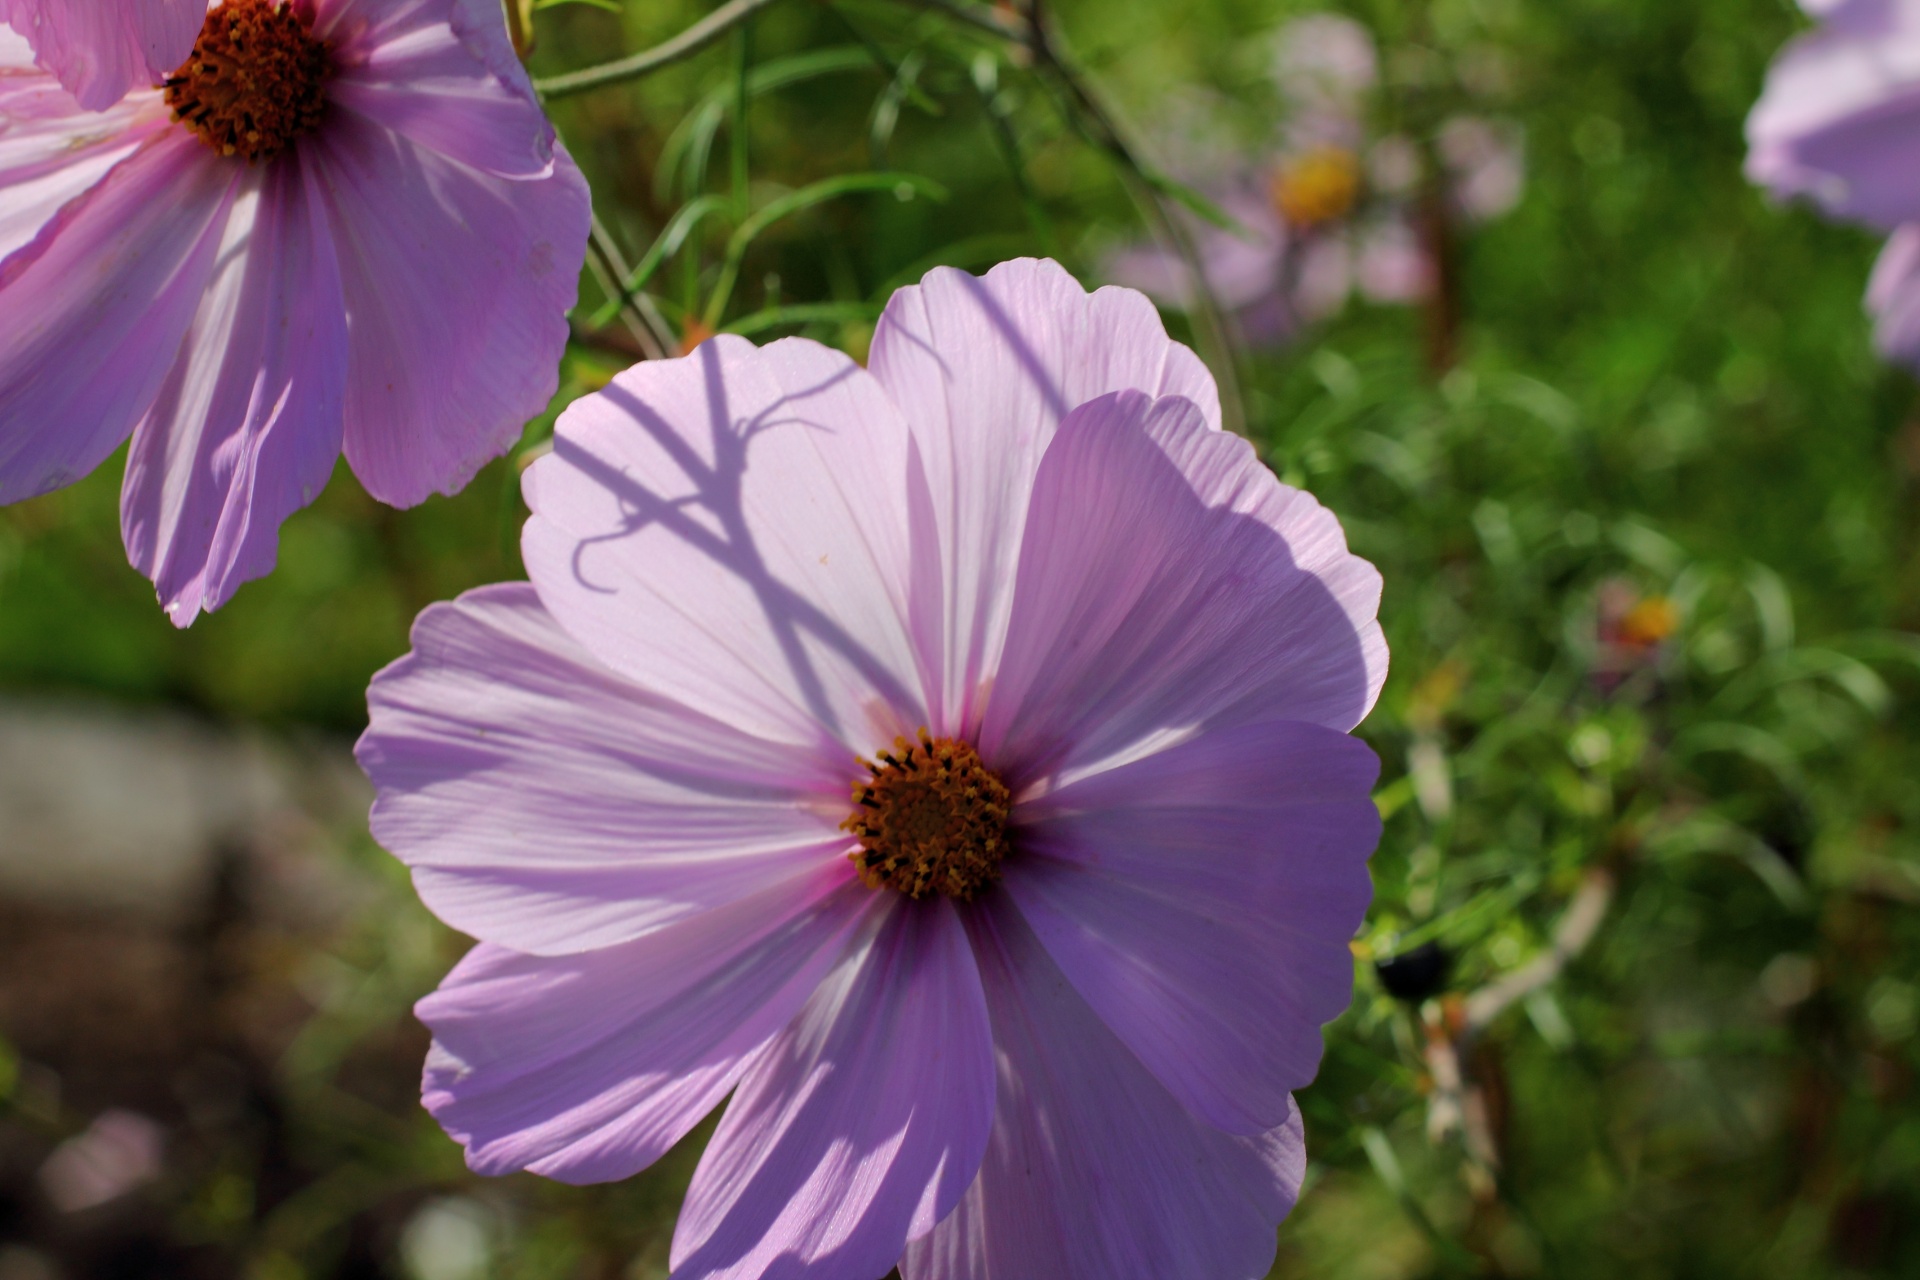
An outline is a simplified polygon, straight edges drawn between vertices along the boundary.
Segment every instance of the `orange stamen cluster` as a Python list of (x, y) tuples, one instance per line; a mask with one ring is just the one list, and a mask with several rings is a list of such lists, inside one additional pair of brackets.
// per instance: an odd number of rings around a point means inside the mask
[(1290, 225), (1305, 229), (1336, 220), (1351, 212), (1358, 201), (1362, 177), (1357, 157), (1346, 149), (1328, 146), (1308, 151), (1281, 167), (1271, 179), (1271, 197), (1275, 208)]
[(878, 762), (862, 761), (872, 776), (853, 784), (854, 811), (841, 826), (859, 839), (860, 847), (851, 854), (862, 882), (872, 889), (891, 888), (916, 901), (936, 892), (966, 902), (996, 880), (1009, 847), (1006, 827), (1012, 802), (1009, 788), (985, 766), (972, 745), (951, 739), (934, 739), (922, 728), (916, 743), (897, 737), (891, 751), (877, 752)]
[(1621, 640), (1627, 644), (1642, 647), (1650, 647), (1664, 641), (1677, 630), (1679, 622), (1678, 608), (1663, 596), (1650, 596), (1639, 601), (1621, 620), (1619, 630)]
[(254, 161), (270, 159), (319, 126), (326, 104), (325, 86), (332, 69), (329, 45), (312, 34), (310, 21), (281, 0), (228, 0), (209, 12), (189, 59), (165, 82), (166, 98), (174, 117), (220, 154)]

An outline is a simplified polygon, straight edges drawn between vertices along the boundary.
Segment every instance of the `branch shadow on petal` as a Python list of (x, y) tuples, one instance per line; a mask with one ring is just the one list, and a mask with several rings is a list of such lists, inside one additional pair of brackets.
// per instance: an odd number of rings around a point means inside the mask
[(711, 463), (658, 410), (616, 382), (599, 393), (671, 458), (692, 491), (672, 498), (649, 487), (625, 470), (562, 432), (555, 440), (554, 455), (604, 487), (621, 504), (621, 524), (600, 534), (582, 538), (573, 553), (574, 579), (587, 590), (606, 592), (614, 589), (593, 581), (583, 560), (590, 547), (626, 539), (651, 526), (676, 537), (750, 590), (812, 717), (836, 735), (846, 732), (807, 647), (808, 640), (831, 652), (861, 675), (881, 699), (897, 708), (915, 707), (922, 701), (865, 645), (792, 584), (781, 580), (772, 570), (748, 519), (743, 492), (754, 442), (787, 429), (832, 431), (835, 427), (806, 411), (806, 402), (861, 374), (850, 361), (834, 376), (780, 396), (749, 417), (735, 414), (719, 343), (707, 343), (689, 357), (700, 362)]

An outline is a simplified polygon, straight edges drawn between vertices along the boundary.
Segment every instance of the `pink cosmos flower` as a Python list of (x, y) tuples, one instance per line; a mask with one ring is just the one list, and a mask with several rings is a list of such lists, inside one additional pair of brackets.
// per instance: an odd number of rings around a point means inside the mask
[[(1231, 230), (1186, 217), (1206, 283), (1217, 301), (1233, 317), (1243, 339), (1257, 346), (1277, 346), (1292, 340), (1306, 326), (1340, 312), (1356, 288), (1354, 241), (1344, 226), (1304, 230), (1291, 226), (1273, 205), (1268, 189), (1255, 180), (1213, 186), (1206, 194), (1238, 225)], [(1104, 260), (1102, 274), (1110, 281), (1143, 292), (1168, 307), (1190, 311), (1199, 300), (1185, 261), (1169, 247), (1158, 243), (1136, 243), (1120, 247)], [(1360, 233), (1363, 255), (1369, 256), (1382, 228), (1370, 227)], [(1425, 256), (1416, 262), (1415, 297), (1426, 288)], [(1380, 298), (1368, 292), (1371, 301), (1394, 301), (1398, 297)]]
[(101, 110), (114, 104), (132, 88), (155, 86), (185, 61), (206, 18), (207, 0), (0, 0), (0, 21), (28, 40), (39, 66), (53, 73), (85, 110)]
[(1500, 218), (1518, 206), (1524, 193), (1525, 173), (1524, 133), (1516, 122), (1463, 115), (1445, 120), (1435, 137), (1435, 146), (1445, 173), (1448, 193), (1460, 216), (1471, 223), (1484, 223)]
[(1915, 284), (1915, 241), (1920, 231), (1920, 183), (1914, 166), (1920, 158), (1920, 4), (1910, 0), (1802, 0), (1802, 7), (1824, 25), (1788, 44), (1770, 69), (1764, 92), (1747, 120), (1749, 178), (1783, 198), (1807, 197), (1831, 217), (1856, 221), (1891, 233), (1865, 297), (1867, 308), (1876, 321), (1875, 341), (1882, 354), (1920, 372), (1920, 287)]
[(1681, 625), (1680, 610), (1671, 599), (1659, 594), (1645, 593), (1629, 579), (1613, 578), (1602, 583), (1595, 594), (1590, 677), (1602, 693), (1613, 697), (1629, 684), (1639, 687), (1631, 691), (1647, 695), (1655, 686), (1661, 668), (1669, 666), (1674, 656), (1674, 638)]
[(1214, 383), (1138, 293), (1083, 290), (1055, 264), (1027, 260), (975, 277), (944, 269), (896, 295), (877, 328), (869, 370), (804, 339), (759, 347), (722, 335), (683, 359), (642, 364), (561, 415), (554, 451), (527, 472), (529, 583), (484, 588), (420, 616), (412, 653), (375, 678), (359, 758), (379, 791), (372, 822), (436, 914), (481, 942), (417, 1010), (433, 1032), (423, 1100), (481, 1173), (528, 1169), (572, 1183), (621, 1178), (646, 1167), (732, 1094), (693, 1180), (671, 1251), (675, 1277), (915, 1278), (1248, 1280), (1265, 1274), (1304, 1168), (1296, 1089), (1316, 1073), (1322, 1024), (1345, 1009), (1379, 819), (1368, 797), (1377, 762), (1348, 732), (1371, 707), (1386, 669), (1375, 570), (1349, 553), (1334, 516), (1266, 471), (1245, 441), (1221, 432)]
[[(1378, 59), (1371, 33), (1352, 18), (1319, 12), (1283, 23), (1274, 37), (1273, 73), (1287, 111), (1280, 141), (1241, 161), (1237, 174), (1215, 162), (1205, 174), (1193, 172), (1178, 156), (1170, 169), (1198, 185), (1238, 225), (1228, 229), (1186, 217), (1209, 292), (1236, 319), (1242, 336), (1253, 345), (1272, 346), (1292, 340), (1304, 327), (1338, 313), (1355, 294), (1377, 304), (1413, 304), (1432, 294), (1439, 274), (1415, 207), (1429, 162), (1415, 141), (1400, 135), (1374, 136), (1367, 117), (1378, 82)], [(1463, 115), (1446, 120), (1433, 139), (1433, 158), (1451, 215), (1470, 224), (1492, 221), (1517, 205), (1524, 185), (1524, 147), (1516, 124)], [(1169, 307), (1192, 308), (1197, 294), (1185, 262), (1166, 245), (1133, 243), (1108, 255), (1103, 273), (1114, 282), (1142, 290)]]
[(1271, 79), (1297, 107), (1322, 110), (1338, 116), (1356, 117), (1379, 82), (1379, 57), (1371, 32), (1362, 24), (1341, 14), (1322, 12), (1299, 15), (1285, 22), (1276, 32), (1271, 49)]
[(169, 617), (184, 626), (272, 567), (280, 522), (319, 493), (342, 451), (369, 493), (397, 506), (460, 488), (484, 462), (505, 450), (552, 395), (590, 222), (585, 182), (557, 143), (512, 52), (497, 0), (231, 0), (207, 13), (193, 54), (162, 90), (137, 90), (102, 113), (89, 113), (33, 62), (24, 39), (0, 27), (0, 503), (31, 497), (84, 476), (131, 436), (121, 511), (129, 559), (155, 582)]

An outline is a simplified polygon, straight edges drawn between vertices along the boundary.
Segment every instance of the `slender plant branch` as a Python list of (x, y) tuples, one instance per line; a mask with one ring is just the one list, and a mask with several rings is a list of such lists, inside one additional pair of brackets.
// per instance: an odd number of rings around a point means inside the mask
[[(631, 353), (646, 359), (659, 359), (664, 357), (665, 351), (629, 307), (618, 308), (618, 314), (628, 334), (628, 343), (610, 345), (633, 346)], [(610, 295), (619, 286), (598, 252), (589, 252), (586, 261), (588, 270), (601, 289)], [(575, 337), (584, 339), (595, 332), (590, 322), (576, 316), (571, 324)]]
[(1464, 1001), (1464, 1031), (1469, 1037), (1483, 1030), (1505, 1009), (1555, 981), (1569, 962), (1581, 954), (1593, 939), (1606, 916), (1615, 891), (1614, 873), (1602, 866), (1589, 869), (1556, 926), (1550, 948), (1525, 965), (1469, 994)]
[(1591, 943), (1606, 918), (1616, 892), (1616, 874), (1605, 865), (1589, 868), (1555, 928), (1549, 949), (1516, 970), (1471, 992), (1462, 1000), (1449, 1001), (1426, 1016), (1424, 1056), (1431, 1082), (1427, 1127), (1429, 1139), (1437, 1143), (1456, 1130), (1462, 1135), (1468, 1162), (1469, 1181), (1478, 1200), (1491, 1198), (1504, 1160), (1484, 1088), (1471, 1075), (1465, 1062), (1474, 1042), (1503, 1011), (1552, 984)]
[[(1202, 355), (1213, 368), (1221, 395), (1223, 426), (1244, 435), (1246, 426), (1236, 354), (1222, 310), (1206, 278), (1191, 234), (1168, 206), (1163, 182), (1135, 153), (1108, 112), (1087, 87), (1085, 79), (1050, 36), (1041, 0), (1025, 0), (1025, 14), (1017, 17), (965, 0), (896, 0), (900, 3), (941, 14), (1007, 41), (1026, 51), (1044, 77), (1064, 99), (1065, 115), (1081, 135), (1114, 162), (1124, 184), (1159, 238), (1177, 251), (1195, 285), (1195, 336)], [(636, 79), (700, 51), (778, 0), (731, 0), (702, 20), (654, 48), (599, 66), (534, 82), (542, 98), (552, 99)], [(608, 296), (625, 298), (628, 273), (616, 247), (598, 226), (595, 237), (615, 282)], [(648, 326), (657, 332), (664, 327), (655, 315), (647, 315)]]
[(1029, 43), (1030, 35), (1028, 23), (1024, 18), (1007, 14), (1003, 11), (957, 0), (895, 0), (910, 7), (931, 10), (1005, 40), (1023, 45)]
[(623, 281), (618, 296), (611, 296), (593, 316), (595, 324), (604, 324), (637, 299), (646, 299), (645, 305), (651, 305), (651, 299), (640, 292), (667, 258), (678, 252), (686, 240), (706, 217), (725, 208), (727, 203), (718, 195), (708, 194), (696, 198), (679, 209)]
[[(582, 346), (624, 357), (629, 363), (662, 358), (653, 353), (659, 349), (651, 342), (644, 348), (628, 327), (593, 326), (590, 319), (576, 316), (570, 320), (570, 335), (573, 342)], [(518, 456), (530, 462), (535, 446), (531, 446)]]
[(1247, 426), (1240, 391), (1238, 362), (1225, 317), (1204, 272), (1193, 237), (1167, 204), (1162, 182), (1132, 149), (1108, 111), (1087, 87), (1086, 79), (1051, 36), (1042, 0), (1025, 0), (1025, 14), (1016, 17), (963, 0), (897, 0), (903, 4), (940, 13), (1023, 47), (1065, 96), (1068, 117), (1085, 139), (1114, 161), (1130, 194), (1146, 216), (1156, 236), (1174, 248), (1195, 285), (1195, 337), (1219, 384), (1224, 426), (1243, 435)]
[(595, 252), (588, 257), (597, 282), (608, 297), (619, 299), (621, 315), (629, 330), (651, 358), (660, 359), (677, 347), (677, 336), (644, 295), (635, 295), (625, 284), (632, 276), (632, 272), (618, 243), (596, 213), (591, 220), (591, 245)]
[[(1069, 115), (1087, 141), (1109, 156), (1158, 237), (1176, 250), (1193, 282), (1197, 306), (1193, 313), (1196, 343), (1215, 374), (1220, 393), (1223, 425), (1235, 433), (1246, 434), (1246, 421), (1240, 390), (1238, 362), (1224, 314), (1207, 279), (1191, 234), (1171, 209), (1154, 171), (1141, 160), (1123, 136), (1111, 115), (1086, 86), (1085, 78), (1051, 38), (1041, 0), (1026, 0), (1025, 43), (1036, 63), (1068, 97)], [(935, 3), (945, 8), (945, 0), (910, 0), (914, 3)]]
[(672, 38), (652, 48), (603, 65), (536, 81), (533, 86), (543, 98), (554, 99), (640, 78), (654, 71), (697, 53), (761, 10), (779, 2), (775, 0), (732, 0)]

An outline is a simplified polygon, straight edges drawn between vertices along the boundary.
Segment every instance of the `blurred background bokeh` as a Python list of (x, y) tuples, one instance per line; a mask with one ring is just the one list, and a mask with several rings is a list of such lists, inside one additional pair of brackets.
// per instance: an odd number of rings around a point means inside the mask
[[(1294, 219), (1281, 265), (1282, 319), (1228, 298), (1219, 332), (1237, 352), (1246, 428), (1278, 473), (1326, 501), (1383, 575), (1393, 675), (1363, 734), (1382, 755), (1385, 824), (1351, 1012), (1330, 1028), (1322, 1078), (1303, 1096), (1313, 1160), (1302, 1204), (1280, 1231), (1276, 1277), (1920, 1276), (1920, 417), (1911, 380), (1875, 362), (1859, 304), (1873, 241), (1769, 202), (1741, 179), (1741, 125), (1773, 52), (1804, 21), (1785, 0), (1057, 0), (1052, 30), (1148, 168), (1191, 186), (1161, 200), (1204, 251), (1249, 188)], [(467, 945), (428, 916), (365, 829), (366, 788), (348, 756), (370, 674), (403, 652), (413, 614), (472, 585), (518, 576), (519, 468), (551, 430), (551, 414), (459, 496), (397, 514), (367, 499), (343, 466), (317, 504), (286, 523), (277, 573), (177, 634), (119, 547), (118, 467), (0, 514), (0, 1280), (168, 1277), (647, 1280), (664, 1276), (674, 1214), (706, 1129), (641, 1178), (600, 1188), (474, 1178), (416, 1101), (425, 1034), (408, 1012)], [(1152, 233), (1131, 179), (1051, 70), (982, 25), (906, 0), (786, 0), (731, 37), (642, 81), (557, 100), (552, 114), (595, 186), (602, 274), (646, 273), (634, 306), (586, 282), (554, 412), (649, 350), (689, 345), (714, 328), (811, 335), (862, 356), (880, 304), (930, 265), (1052, 253), (1091, 283), (1122, 274)], [(551, 76), (658, 43), (711, 8), (688, 0), (576, 0), (531, 6), (532, 69)], [(1330, 132), (1311, 133), (1281, 32), (1309, 11), (1357, 19), (1375, 64)], [(1478, 139), (1501, 145), (1493, 201), (1467, 192)], [(1170, 308), (1175, 332), (1211, 337)]]

